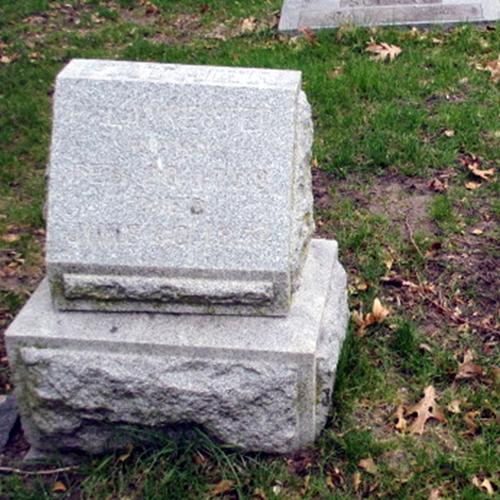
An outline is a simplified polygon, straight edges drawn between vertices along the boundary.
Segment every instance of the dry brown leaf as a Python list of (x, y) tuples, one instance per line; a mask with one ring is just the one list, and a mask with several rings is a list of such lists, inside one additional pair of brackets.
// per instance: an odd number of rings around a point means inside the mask
[(117, 462), (125, 462), (131, 456), (133, 449), (133, 445), (128, 443), (126, 452), (119, 456), (117, 460), (119, 461)]
[(390, 271), (392, 268), (394, 263), (394, 259), (390, 257), (383, 261), (385, 265), (387, 270)]
[(256, 488), (253, 493), (253, 499), (262, 500), (267, 500), (267, 497), (264, 491), (260, 488)]
[(299, 29), (299, 32), (303, 34), (305, 39), (310, 43), (314, 44), (317, 43), (317, 36), (315, 32), (311, 29), (307, 27), (306, 27)]
[(481, 185), (480, 183), (474, 182), (467, 182), (465, 185), (466, 189), (470, 190), (474, 190), (478, 189)]
[(482, 179), (486, 181), (490, 181), (492, 176), (493, 177), (495, 173), (495, 169), (493, 167), (488, 169), (480, 169), (479, 166), (478, 162), (473, 162), (467, 165), (467, 166), (469, 170), (473, 175)]
[(224, 479), (226, 480), (222, 480), (211, 488), (211, 492), (214, 496), (218, 496), (233, 490), (234, 486), (234, 481)]
[(492, 484), (490, 480), (486, 478), (481, 479), (477, 476), (474, 476), (472, 481), (473, 485), (480, 489), (489, 495), (494, 495), (494, 491), (495, 491)]
[(383, 322), (390, 312), (390, 310), (382, 305), (379, 299), (375, 298), (372, 308), (372, 312), (367, 315), (371, 324), (375, 323), (379, 323)]
[(242, 33), (248, 33), (256, 31), (257, 27), (257, 20), (253, 17), (249, 17), (242, 20), (240, 27)]
[(430, 419), (435, 419), (442, 423), (447, 422), (442, 411), (436, 402), (436, 393), (434, 388), (432, 385), (424, 388), (424, 396), (421, 401), (409, 408), (407, 414), (408, 415), (417, 414), (416, 418), (410, 428), (410, 433), (422, 435), (424, 433), (426, 422)]
[(365, 50), (374, 54), (374, 59), (382, 62), (386, 60), (393, 61), (402, 51), (400, 47), (382, 42), (383, 43), (377, 44), (372, 38)]
[(424, 343), (420, 343), (419, 346), (420, 349), (427, 352), (432, 353), (432, 349), (428, 344)]
[(429, 495), (428, 500), (437, 500), (443, 498), (439, 489), (437, 488), (433, 488), (435, 489), (432, 489)]
[(496, 83), (500, 80), (500, 55), (496, 60), (492, 60), (487, 62), (483, 65), (479, 64), (476, 65), (476, 69), (478, 69), (482, 71), (486, 71), (490, 73), (490, 77), (493, 82)]
[(352, 477), (353, 485), (354, 492), (356, 493), (359, 491), (361, 484), (361, 474), (359, 471), (355, 471), (357, 472), (354, 472)]
[(404, 410), (403, 405), (399, 405), (396, 411), (395, 416), (396, 420), (395, 427), (398, 431), (403, 432), (406, 430), (407, 426), (407, 422), (405, 418), (404, 417)]
[(5, 55), (4, 55), (0, 57), (0, 63), (3, 64), (10, 64), (12, 62), (12, 58), (9, 57)]
[(335, 467), (328, 470), (327, 475), (326, 482), (327, 486), (331, 489), (342, 488), (345, 482), (345, 480), (342, 471), (336, 467)]
[(366, 328), (374, 324), (378, 323), (382, 323), (385, 319), (390, 313), (390, 310), (382, 305), (382, 304), (378, 298), (376, 298), (373, 303), (371, 312), (365, 315), (361, 312), (355, 311), (351, 314), (354, 321), (358, 327), (358, 336), (364, 336), (366, 332)]
[(199, 451), (196, 451), (193, 456), (193, 458), (194, 462), (198, 465), (203, 465), (207, 462), (207, 458)]
[(455, 399), (448, 404), (447, 409), (450, 413), (457, 414), (461, 412), (460, 407), (461, 401), (457, 399)]
[(459, 363), (458, 371), (455, 377), (455, 380), (462, 380), (466, 379), (479, 378), (483, 377), (485, 373), (483, 368), (476, 364), (472, 363), (474, 355), (471, 349), (467, 349), (464, 354), (462, 363)]
[(434, 178), (429, 183), (429, 189), (433, 190), (433, 191), (441, 193), (445, 192), (448, 188), (448, 185), (446, 181), (441, 181), (440, 179)]
[(301, 496), (305, 496), (309, 488), (311, 476), (309, 474), (304, 477), (304, 479), (303, 484), (301, 489), (300, 490), (300, 494)]
[(67, 488), (65, 484), (61, 481), (57, 481), (53, 484), (52, 489), (52, 491), (55, 493), (63, 493), (67, 491)]
[(466, 434), (471, 435), (473, 436), (477, 434), (478, 430), (480, 429), (480, 425), (477, 423), (476, 418), (480, 415), (480, 411), (475, 410), (477, 411), (471, 411), (467, 412), (464, 416), (464, 421), (467, 427), (467, 431)]
[(2, 240), (7, 243), (12, 243), (17, 241), (20, 239), (20, 235), (18, 234), (9, 233), (2, 236)]
[(367, 459), (362, 459), (358, 462), (358, 466), (370, 474), (375, 475), (379, 472), (378, 471), (377, 467), (372, 458), (365, 458)]

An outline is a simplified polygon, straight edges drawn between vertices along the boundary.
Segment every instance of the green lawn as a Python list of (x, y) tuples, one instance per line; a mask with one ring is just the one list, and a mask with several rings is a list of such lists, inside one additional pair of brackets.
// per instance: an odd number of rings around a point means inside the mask
[[(353, 498), (360, 496), (427, 498), (487, 498), (500, 488), (498, 366), (498, 223), (499, 212), (497, 172), (500, 138), (498, 77), (483, 69), (500, 55), (500, 26), (460, 26), (448, 31), (343, 28), (320, 33), (316, 38), (278, 36), (275, 23), (281, 0), (224, 0), (88, 1), (0, 0), (0, 332), (4, 331), (43, 275), (45, 169), (50, 138), (51, 100), (55, 75), (71, 58), (78, 57), (299, 69), (303, 72), (304, 88), (313, 107), (315, 126), (313, 171), (318, 235), (337, 239), (350, 279), (350, 306), (364, 321), (376, 298), (390, 311), (386, 319), (361, 329), (353, 320), (337, 375), (331, 418), (314, 448), (289, 457), (246, 454), (217, 445), (202, 433), (177, 443), (155, 436), (156, 446), (137, 447), (121, 454), (89, 460), (76, 469), (51, 475), (1, 474), (1, 498), (209, 498), (218, 494), (230, 498)], [(410, 408), (421, 400), (427, 386), (433, 386), (445, 420), (427, 420), (423, 434), (413, 433), (416, 416)], [(392, 62), (377, 62), (365, 49), (371, 38), (399, 46), (403, 52)], [(8, 364), (2, 344), (0, 348), (0, 393), (10, 392)], [(0, 466), (19, 467), (19, 454), (9, 451)], [(470, 170), (491, 171), (482, 178)], [(472, 352), (472, 361), (461, 362)]]

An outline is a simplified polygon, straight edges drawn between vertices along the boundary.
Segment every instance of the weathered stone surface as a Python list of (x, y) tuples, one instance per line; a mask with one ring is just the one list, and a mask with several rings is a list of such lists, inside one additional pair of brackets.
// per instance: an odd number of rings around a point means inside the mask
[(73, 60), (58, 76), (56, 84), (47, 209), (47, 268), (57, 308), (73, 310), (136, 311), (274, 315), (286, 315), (313, 228), (309, 159), (312, 136), (311, 112), (305, 96), (300, 90), (301, 72), (289, 71), (86, 60)]
[(53, 307), (47, 282), (43, 282), (6, 333), (7, 346), (14, 373), (23, 426), (31, 444), (40, 452), (62, 452), (81, 451), (93, 453), (119, 448), (134, 439), (124, 428), (174, 429), (185, 424), (197, 424), (219, 439), (252, 450), (287, 452), (310, 444), (324, 425), (330, 401), (335, 369), (346, 330), (347, 317), (345, 273), (338, 262), (336, 242), (313, 240), (289, 315), (285, 317), (194, 315), (176, 315), (141, 313), (111, 313), (60, 311)]
[(295, 32), (305, 27), (313, 29), (332, 28), (347, 24), (364, 25), (368, 26), (377, 25), (412, 25), (451, 24), (465, 22), (479, 22), (492, 21), (500, 19), (500, 2), (496, 0), (285, 0), (281, 15), (279, 29), (285, 32)]

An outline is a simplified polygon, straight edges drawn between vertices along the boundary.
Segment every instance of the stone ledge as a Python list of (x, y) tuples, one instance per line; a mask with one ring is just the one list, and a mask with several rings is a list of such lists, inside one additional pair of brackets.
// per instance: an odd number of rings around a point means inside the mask
[(121, 430), (123, 426), (160, 429), (186, 424), (200, 425), (217, 438), (249, 450), (276, 452), (287, 452), (309, 445), (324, 425), (330, 401), (335, 369), (345, 334), (348, 317), (345, 274), (337, 259), (337, 245), (334, 241), (313, 240), (300, 287), (295, 295), (289, 317), (249, 317), (131, 313), (64, 312), (53, 309), (47, 283), (43, 282), (5, 334), (24, 427), (30, 442), (39, 451), (97, 453), (123, 447), (128, 440)]

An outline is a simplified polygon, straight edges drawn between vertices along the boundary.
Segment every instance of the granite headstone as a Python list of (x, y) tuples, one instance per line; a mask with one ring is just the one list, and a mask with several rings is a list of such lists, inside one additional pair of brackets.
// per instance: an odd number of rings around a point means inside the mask
[(218, 439), (253, 451), (288, 452), (310, 445), (326, 422), (338, 360), (347, 327), (346, 275), (339, 261), (336, 241), (312, 239), (312, 201), (309, 163), (312, 138), (311, 112), (296, 71), (200, 67), (101, 61), (72, 61), (57, 78), (49, 183), (47, 263), (48, 275), (8, 329), (6, 341), (24, 431), (35, 456), (76, 452), (99, 453), (122, 448), (150, 430), (175, 433), (187, 426), (200, 426)]

